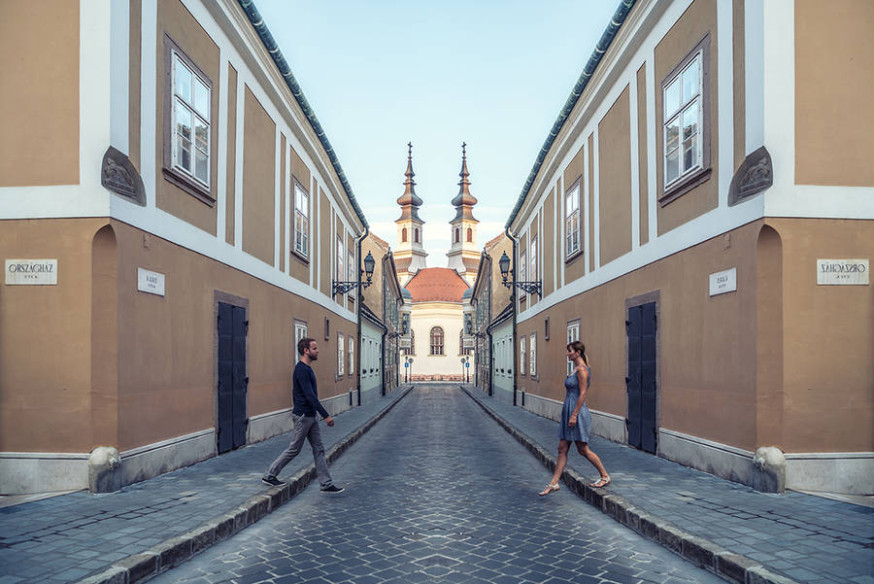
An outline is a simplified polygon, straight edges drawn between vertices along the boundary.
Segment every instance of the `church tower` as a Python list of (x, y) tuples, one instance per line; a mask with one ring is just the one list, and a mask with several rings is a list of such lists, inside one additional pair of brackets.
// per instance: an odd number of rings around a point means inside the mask
[(419, 269), (427, 268), (426, 261), (427, 254), (424, 249), (423, 242), (423, 227), (424, 221), (418, 216), (418, 210), (424, 201), (415, 194), (414, 172), (412, 166), (412, 144), (408, 143), (408, 164), (406, 172), (405, 191), (396, 201), (401, 207), (401, 217), (395, 221), (397, 225), (397, 246), (394, 253), (395, 263), (399, 278), (403, 287)]
[(477, 227), (478, 221), (473, 216), (472, 211), (473, 207), (478, 201), (470, 192), (470, 183), (466, 160), (466, 143), (462, 143), (462, 165), (460, 174), (459, 193), (450, 203), (456, 208), (456, 215), (450, 223), (450, 238), (451, 246), (448, 253), (449, 267), (461, 275), (469, 285), (473, 286), (481, 254), (477, 244)]

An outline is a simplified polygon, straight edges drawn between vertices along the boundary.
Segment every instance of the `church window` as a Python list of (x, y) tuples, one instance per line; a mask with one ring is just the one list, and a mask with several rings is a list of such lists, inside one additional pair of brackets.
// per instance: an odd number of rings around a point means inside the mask
[(468, 228), (467, 231), (467, 242), (472, 243), (473, 241), (473, 235), (472, 228)]
[(408, 236), (407, 229), (405, 228), (402, 229), (401, 241), (403, 242), (407, 242), (408, 240)]
[(444, 355), (444, 333), (442, 328), (438, 326), (439, 327), (433, 327), (430, 332), (430, 355)]
[(414, 229), (414, 241), (417, 243), (419, 243), (419, 231), (418, 229)]
[(413, 355), (415, 355), (415, 332), (412, 330), (410, 330), (410, 347), (408, 351), (408, 354)]
[(454, 242), (459, 244), (460, 240), (460, 231), (457, 227), (455, 230), (455, 238)]

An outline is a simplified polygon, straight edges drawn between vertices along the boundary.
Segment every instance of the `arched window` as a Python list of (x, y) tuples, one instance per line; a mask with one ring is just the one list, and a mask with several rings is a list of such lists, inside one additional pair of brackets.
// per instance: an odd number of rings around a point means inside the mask
[(472, 228), (468, 228), (467, 231), (467, 242), (472, 242)]
[(418, 229), (414, 229), (414, 241), (417, 243), (419, 243), (419, 231)]
[(408, 354), (415, 355), (415, 333), (411, 328), (410, 333), (410, 348), (408, 352)]
[(444, 355), (444, 333), (442, 328), (438, 326), (439, 327), (433, 327), (430, 332), (430, 355)]
[(454, 242), (456, 243), (460, 242), (460, 231), (457, 227), (455, 230), (455, 238)]
[(407, 242), (408, 240), (408, 236), (407, 229), (405, 228), (402, 229), (402, 234), (401, 241), (403, 242)]

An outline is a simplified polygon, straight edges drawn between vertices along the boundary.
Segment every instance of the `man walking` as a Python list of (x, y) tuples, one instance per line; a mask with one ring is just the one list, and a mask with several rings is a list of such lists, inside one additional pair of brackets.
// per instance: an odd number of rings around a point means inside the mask
[(323, 492), (332, 493), (340, 493), (345, 489), (334, 485), (326, 462), (324, 448), (318, 423), (317, 414), (321, 414), (328, 426), (334, 426), (334, 421), (318, 400), (316, 376), (311, 366), (312, 362), (318, 359), (318, 343), (310, 337), (299, 340), (297, 348), (300, 358), (294, 369), (293, 376), (293, 433), (291, 443), (272, 464), (261, 481), (270, 486), (280, 486), (286, 484), (277, 478), (280, 471), (300, 453), (304, 440), (308, 440), (312, 449), (318, 478)]

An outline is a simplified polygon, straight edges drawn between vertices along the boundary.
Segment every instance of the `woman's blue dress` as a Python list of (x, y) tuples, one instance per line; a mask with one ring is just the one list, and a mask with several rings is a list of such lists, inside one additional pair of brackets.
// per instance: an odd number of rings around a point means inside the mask
[[(580, 395), (579, 382), (575, 371), (565, 379), (566, 396), (562, 407), (559, 439), (577, 442), (589, 442), (591, 423), (591, 414), (586, 404), (584, 403), (577, 417), (577, 424), (572, 428), (568, 424)], [(587, 380), (587, 390), (590, 385), (591, 377), (590, 367), (586, 367), (588, 375)]]

